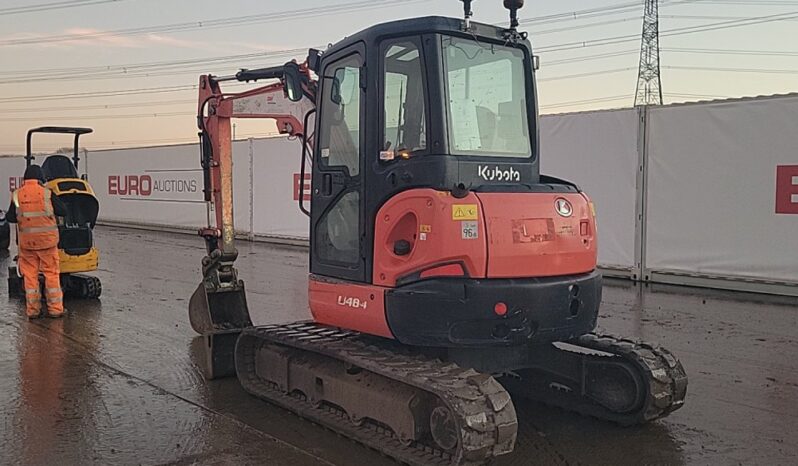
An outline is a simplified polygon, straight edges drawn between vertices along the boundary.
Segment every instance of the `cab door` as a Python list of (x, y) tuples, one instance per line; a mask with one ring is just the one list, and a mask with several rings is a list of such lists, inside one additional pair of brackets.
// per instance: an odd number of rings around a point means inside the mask
[(363, 45), (358, 43), (325, 59), (320, 75), (321, 90), (318, 107), (316, 139), (312, 179), (311, 220), (311, 273), (354, 281), (365, 281), (365, 259), (363, 239), (365, 229), (363, 179), (363, 166), (365, 139), (364, 135), (366, 102), (364, 64), (365, 54)]

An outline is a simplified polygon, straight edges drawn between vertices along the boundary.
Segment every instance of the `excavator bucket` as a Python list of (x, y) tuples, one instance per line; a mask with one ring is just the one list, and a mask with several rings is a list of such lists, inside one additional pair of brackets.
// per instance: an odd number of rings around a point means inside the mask
[(252, 326), (247, 304), (244, 283), (240, 281), (233, 286), (213, 289), (208, 287), (205, 282), (201, 283), (190, 299), (189, 308), (189, 317), (192, 328), (201, 335), (205, 335), (222, 331), (238, 330)]
[(202, 368), (206, 379), (212, 379), (235, 376), (235, 369), (234, 352), (237, 339), (243, 328), (253, 326), (248, 311), (244, 286), (242, 281), (238, 281), (235, 286), (219, 288), (208, 288), (204, 280), (192, 296), (189, 303), (189, 316), (191, 325), (194, 330), (202, 335), (204, 354)]

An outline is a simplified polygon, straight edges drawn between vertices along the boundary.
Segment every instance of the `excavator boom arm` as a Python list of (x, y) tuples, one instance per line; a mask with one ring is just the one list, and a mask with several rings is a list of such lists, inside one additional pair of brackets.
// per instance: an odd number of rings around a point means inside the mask
[[(304, 123), (315, 108), (315, 83), (307, 65), (290, 62), (282, 66), (252, 70), (241, 70), (236, 75), (224, 77), (206, 75), (200, 76), (197, 121), (200, 131), (201, 162), (204, 179), (204, 197), (208, 207), (208, 226), (198, 232), (205, 239), (207, 254), (202, 261), (203, 280), (191, 298), (189, 305), (190, 322), (195, 331), (209, 337), (211, 347), (225, 339), (219, 332), (251, 326), (243, 282), (239, 280), (234, 263), (238, 254), (235, 245), (235, 233), (233, 203), (233, 153), (231, 118), (258, 118), (275, 120), (279, 133), (301, 138), (306, 147), (313, 139), (306, 136)], [(243, 82), (256, 81), (261, 79), (280, 79), (277, 82), (242, 92), (226, 94), (222, 91), (220, 83), (234, 80)]]
[[(218, 249), (227, 260), (235, 260), (236, 254), (234, 243), (235, 232), (233, 219), (232, 143), (231, 118), (257, 118), (274, 120), (280, 133), (307, 139), (303, 123), (305, 116), (315, 108), (315, 84), (306, 65), (297, 65), (293, 62), (283, 66), (253, 70), (243, 70), (232, 76), (220, 77), (206, 75), (200, 76), (198, 107), (198, 124), (200, 131), (202, 154), (202, 164), (205, 176), (204, 194), (215, 221), (199, 233), (206, 238), (209, 254)], [(227, 94), (222, 92), (221, 83), (225, 81), (250, 81), (260, 79), (280, 79), (280, 81), (239, 93)], [(302, 79), (302, 94), (297, 101), (290, 99), (283, 79), (285, 66), (296, 66)]]

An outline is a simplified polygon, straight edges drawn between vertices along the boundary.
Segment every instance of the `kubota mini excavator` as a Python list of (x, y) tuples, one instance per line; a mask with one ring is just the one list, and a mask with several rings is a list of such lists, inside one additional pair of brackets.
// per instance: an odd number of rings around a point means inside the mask
[[(539, 174), (538, 119), (532, 49), (527, 37), (516, 29), (521, 0), (504, 0), (511, 13), (511, 27), (505, 28), (471, 22), (471, 1), (465, 0), (465, 19), (425, 17), (372, 26), (321, 51), (311, 50), (306, 63), (242, 71), (231, 77), (201, 76), (198, 114), (206, 197), (216, 223), (201, 231), (207, 246), (202, 282), (188, 305), (192, 327), (207, 338), (209, 377), (235, 374), (250, 394), (284, 407), (408, 464), (478, 464), (513, 450), (518, 422), (510, 393), (626, 425), (642, 423), (664, 416), (683, 405), (688, 380), (679, 360), (663, 348), (594, 333), (601, 296), (601, 277), (596, 268), (596, 225), (591, 200), (573, 183)], [(231, 126), (231, 118), (274, 118), (281, 132), (302, 139), (301, 181), (310, 159), (311, 187), (309, 212), (299, 195), (301, 209), (310, 216), (309, 303), (313, 321), (252, 327), (243, 286), (235, 268)], [(279, 78), (275, 84), (236, 94), (222, 92), (223, 80), (252, 81)]]
[[(42, 133), (74, 135), (73, 153), (71, 158), (65, 155), (57, 154), (47, 156), (41, 165), (45, 176), (46, 186), (67, 206), (68, 214), (59, 224), (59, 251), (62, 289), (67, 296), (82, 298), (99, 298), (102, 292), (102, 286), (99, 278), (85, 274), (98, 269), (99, 252), (94, 243), (93, 234), (99, 211), (99, 204), (94, 192), (87, 179), (78, 175), (79, 157), (79, 139), (81, 135), (92, 133), (91, 128), (61, 127), (46, 126), (28, 130), (27, 137), (26, 165), (32, 164), (35, 158), (32, 151), (32, 139), (34, 134)], [(24, 291), (22, 280), (16, 265), (9, 266), (8, 277), (9, 293), (13, 295), (22, 295)]]

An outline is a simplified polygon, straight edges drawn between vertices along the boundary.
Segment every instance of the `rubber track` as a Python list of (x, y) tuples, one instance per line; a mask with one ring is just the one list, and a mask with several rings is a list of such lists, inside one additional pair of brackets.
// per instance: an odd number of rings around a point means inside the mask
[(687, 375), (680, 361), (666, 349), (640, 342), (608, 335), (601, 335), (590, 333), (567, 342), (576, 346), (613, 355), (607, 357), (620, 357), (633, 364), (642, 376), (647, 389), (646, 397), (640, 408), (628, 413), (618, 413), (612, 412), (586, 398), (575, 398), (571, 396), (562, 396), (558, 391), (540, 391), (534, 396), (527, 397), (543, 403), (585, 415), (627, 426), (645, 423), (666, 416), (683, 406), (687, 388)]
[[(370, 338), (354, 332), (328, 327), (310, 322), (255, 327), (243, 330), (236, 349), (236, 370), (242, 386), (251, 394), (281, 406), (409, 465), (472, 465), (483, 464), (494, 457), (512, 451), (517, 435), (517, 420), (515, 410), (509, 395), (493, 377), (449, 363), (412, 353), (391, 342)], [(418, 442), (403, 444), (388, 430), (366, 423), (357, 425), (349, 420), (346, 415), (335, 410), (314, 407), (300, 397), (286, 394), (256, 375), (255, 364), (257, 351), (262, 344), (277, 344), (323, 355), (420, 389), (436, 396), (445, 403), (459, 420), (460, 442), (456, 451), (450, 454)]]
[(643, 410), (635, 414), (636, 418), (631, 424), (648, 422), (667, 415), (683, 406), (687, 391), (688, 378), (680, 361), (667, 349), (660, 347), (655, 347), (646, 343), (607, 335), (591, 334), (577, 338), (573, 343), (585, 348), (611, 353), (633, 362), (644, 371), (648, 383), (649, 391)]

